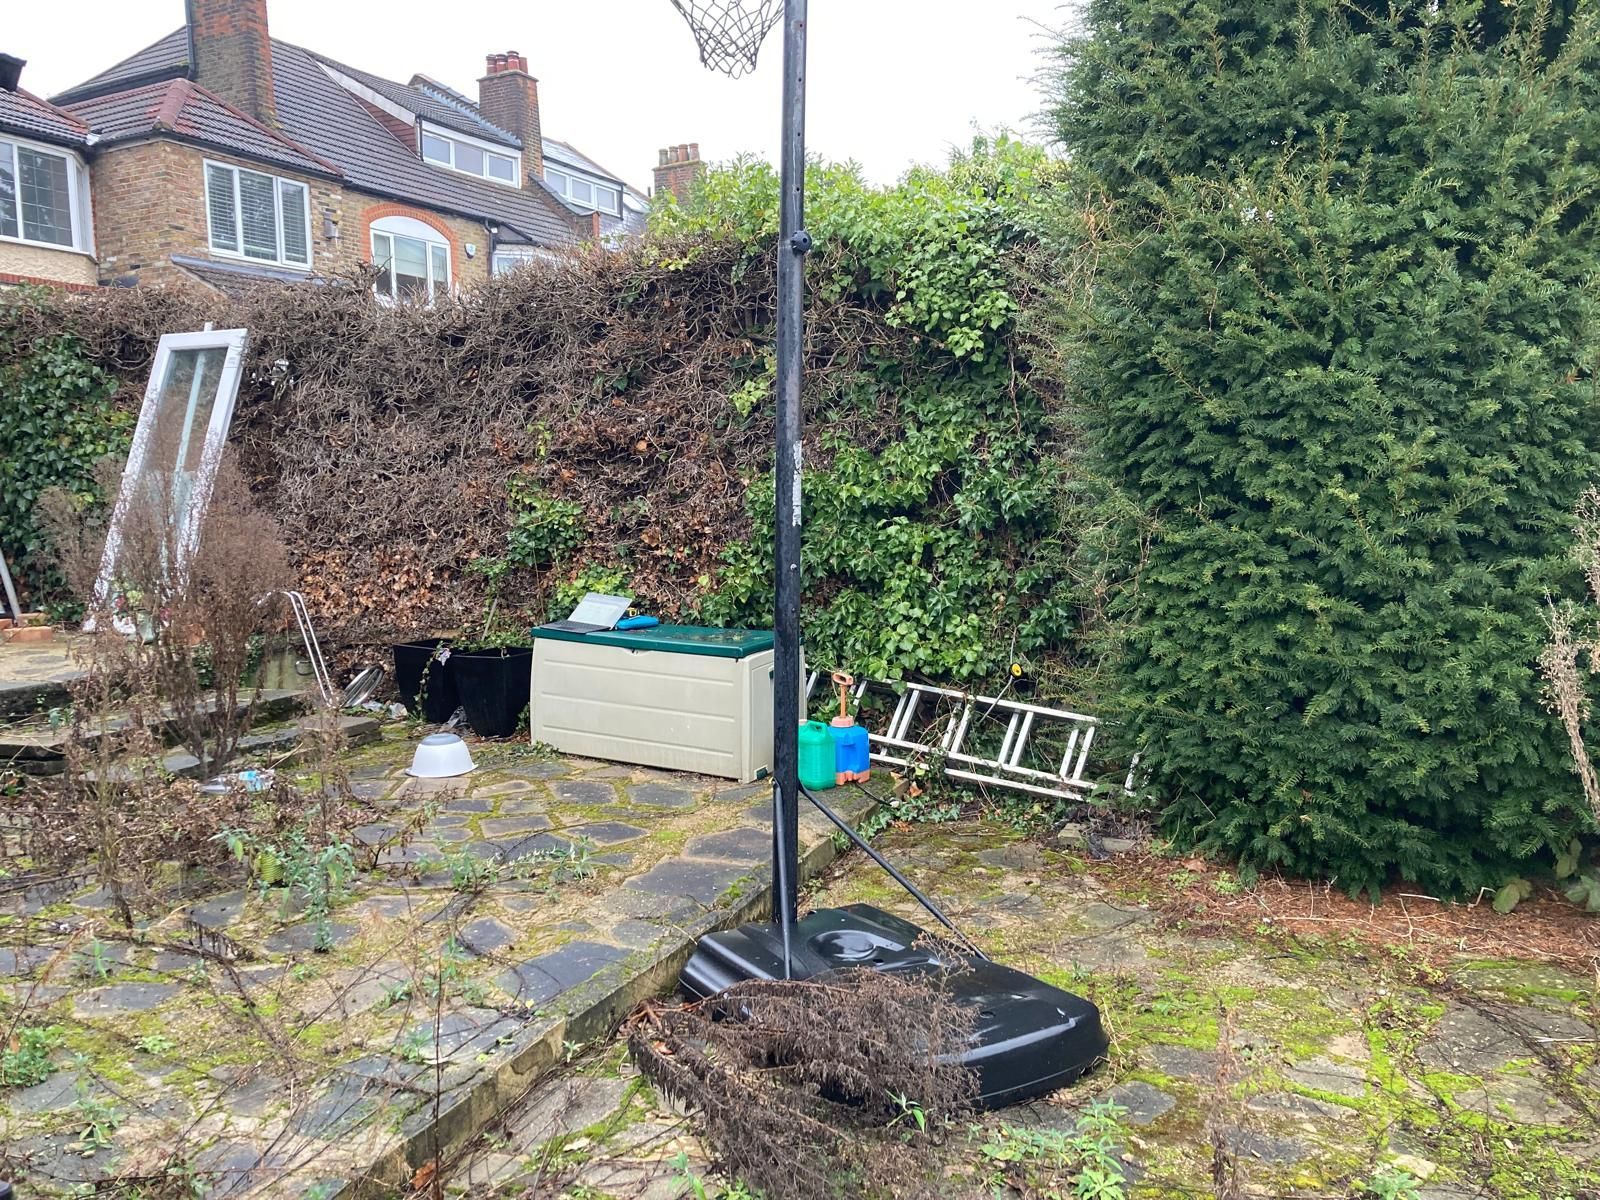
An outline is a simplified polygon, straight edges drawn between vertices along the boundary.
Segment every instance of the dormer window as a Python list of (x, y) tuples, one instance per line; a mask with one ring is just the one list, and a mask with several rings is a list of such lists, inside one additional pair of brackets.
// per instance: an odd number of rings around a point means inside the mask
[(519, 186), (519, 156), (493, 150), (487, 144), (456, 136), (448, 136), (425, 127), (421, 134), (421, 153), (424, 160), (443, 167), (514, 187)]
[(575, 206), (588, 209), (595, 209), (613, 215), (621, 215), (621, 191), (614, 184), (606, 183), (553, 167), (546, 163), (545, 178), (548, 185)]

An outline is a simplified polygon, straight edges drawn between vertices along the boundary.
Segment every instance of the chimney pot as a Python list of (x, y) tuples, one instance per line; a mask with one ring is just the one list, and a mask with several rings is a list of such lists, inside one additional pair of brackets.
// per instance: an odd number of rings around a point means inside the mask
[(659, 150), (658, 163), (654, 170), (654, 195), (670, 192), (681, 203), (687, 201), (694, 184), (704, 173), (704, 164), (699, 160), (699, 143), (682, 143)]
[(515, 50), (488, 55), (488, 72), (479, 82), (479, 106), (485, 118), (495, 125), (517, 136), (522, 143), (524, 179), (518, 181), (518, 187), (528, 186), (526, 177), (542, 178), (544, 174), (540, 112), (537, 81), (527, 73), (527, 60)]

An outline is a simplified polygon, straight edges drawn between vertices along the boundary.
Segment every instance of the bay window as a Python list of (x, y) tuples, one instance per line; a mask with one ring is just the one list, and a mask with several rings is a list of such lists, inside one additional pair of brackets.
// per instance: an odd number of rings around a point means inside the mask
[(89, 250), (89, 221), (87, 215), (87, 177), (79, 161), (69, 153), (15, 140), (0, 139), (0, 238), (62, 248)]
[(210, 249), (218, 253), (289, 266), (307, 267), (311, 266), (309, 188), (303, 183), (208, 160), (205, 164), (206, 201)]

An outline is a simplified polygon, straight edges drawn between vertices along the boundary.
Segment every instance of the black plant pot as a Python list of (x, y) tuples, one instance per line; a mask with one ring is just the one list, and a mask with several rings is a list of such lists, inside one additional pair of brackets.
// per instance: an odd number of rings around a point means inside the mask
[(530, 702), (532, 647), (511, 647), (468, 652), (454, 651), (449, 661), (468, 724), (482, 738), (508, 738), (516, 731), (521, 714)]
[(451, 658), (441, 663), (433, 657), (439, 646), (449, 644), (442, 639), (435, 638), (394, 645), (395, 681), (402, 701), (412, 714), (420, 713), (426, 721), (437, 724), (447, 721), (461, 704)]

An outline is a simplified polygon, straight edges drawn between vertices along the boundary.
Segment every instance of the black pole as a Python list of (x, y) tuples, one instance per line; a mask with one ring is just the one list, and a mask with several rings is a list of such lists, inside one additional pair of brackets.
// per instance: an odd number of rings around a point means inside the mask
[(798, 912), (798, 726), (800, 722), (801, 650), (800, 642), (801, 462), (804, 272), (804, 256), (812, 244), (804, 229), (806, 0), (787, 0), (785, 8), (780, 220), (777, 272), (778, 287), (775, 553), (774, 758), (774, 913), (788, 942)]
[(978, 959), (988, 960), (987, 956), (923, 893), (902, 874), (852, 827), (830, 807), (803, 785), (801, 791), (807, 799), (855, 845), (887, 873), (927, 911), (954, 934)]

